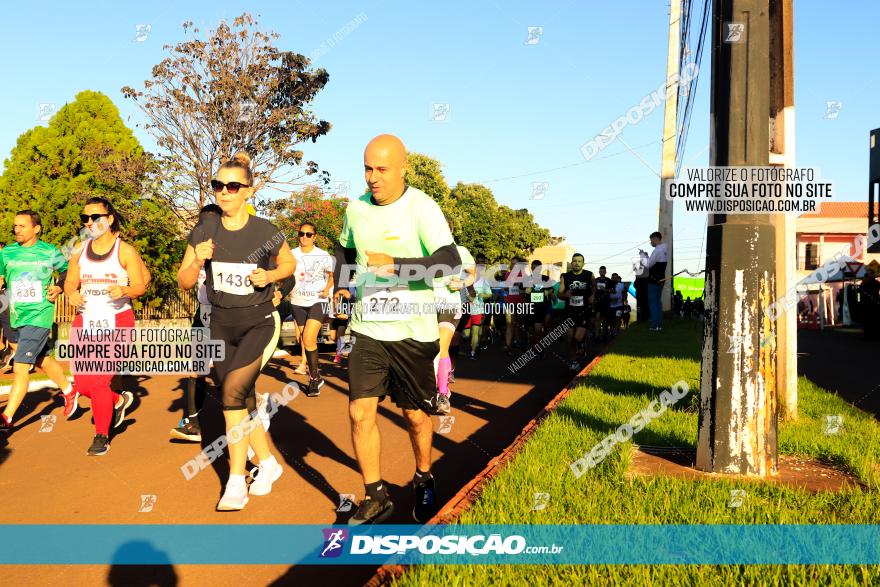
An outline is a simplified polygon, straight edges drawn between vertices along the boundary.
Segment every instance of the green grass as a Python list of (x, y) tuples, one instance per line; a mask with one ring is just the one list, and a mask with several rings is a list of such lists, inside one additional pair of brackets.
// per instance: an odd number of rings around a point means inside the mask
[[(568, 465), (680, 379), (686, 381), (692, 393), (634, 437), (638, 445), (696, 446), (700, 364), (699, 355), (700, 324), (670, 321), (659, 335), (638, 324), (630, 328), (607, 355), (533, 435), (513, 461), (488, 484), (479, 500), (459, 521), (464, 524), (789, 524), (879, 523), (880, 511), (876, 465), (880, 460), (880, 426), (875, 419), (801, 377), (799, 381), (799, 420), (780, 424), (779, 454), (812, 456), (840, 467), (859, 477), (871, 490), (812, 494), (800, 489), (740, 480), (686, 480), (661, 477), (627, 479), (624, 475), (633, 452), (632, 443), (620, 445), (599, 465), (576, 480)], [(597, 585), (601, 584), (688, 585), (872, 585), (880, 583), (878, 566), (693, 566), (546, 566), (428, 565), (411, 568), (396, 585)], [(825, 415), (843, 414), (844, 430), (836, 435), (822, 434)], [(546, 510), (531, 511), (533, 493), (548, 492), (552, 498)], [(740, 508), (729, 508), (731, 488), (746, 489), (745, 501)]]

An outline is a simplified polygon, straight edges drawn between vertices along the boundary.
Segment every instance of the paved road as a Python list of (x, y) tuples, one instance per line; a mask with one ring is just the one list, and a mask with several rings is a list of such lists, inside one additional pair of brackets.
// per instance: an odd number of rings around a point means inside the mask
[[(199, 453), (197, 445), (169, 442), (167, 430), (176, 425), (180, 414), (181, 378), (174, 376), (132, 379), (126, 387), (135, 391), (136, 401), (112, 442), (110, 453), (102, 458), (85, 456), (93, 434), (87, 398), (79, 401), (86, 410), (71, 421), (63, 421), (61, 399), (47, 390), (30, 392), (17, 417), (17, 428), (6, 448), (0, 450), (0, 492), (7, 507), (0, 509), (0, 523), (70, 523), (283, 524), (344, 522), (351, 513), (337, 513), (340, 492), (360, 496), (363, 490), (351, 444), (347, 419), (347, 369), (324, 360), (321, 365), (327, 379), (320, 398), (297, 397), (271, 420), (270, 436), (285, 471), (269, 496), (252, 498), (245, 510), (226, 514), (213, 511), (228, 473), (227, 461), (222, 458), (187, 482), (179, 468)], [(435, 435), (434, 472), (441, 500), (450, 497), (495, 457), (572, 377), (559, 357), (560, 343), (513, 375), (507, 368), (511, 361), (497, 348), (490, 349), (476, 362), (460, 359), (452, 405), (455, 421), (447, 433)], [(3, 585), (147, 585), (149, 578), (162, 585), (301, 585), (308, 579), (332, 580), (334, 585), (362, 585), (374, 568), (178, 565), (158, 568), (87, 566), (3, 567)], [(380, 405), (380, 425), (383, 441), (382, 467), (397, 508), (389, 523), (412, 523), (413, 496), (409, 484), (415, 466), (401, 415), (387, 400)], [(280, 391), (289, 380), (304, 383), (304, 376), (293, 375), (294, 357), (273, 359), (256, 384), (258, 391)], [(221, 406), (214, 395), (203, 413), (204, 446), (223, 433)], [(157, 496), (152, 512), (139, 512), (142, 494)], [(52, 431), (40, 432), (42, 416), (58, 416)]]
[(880, 341), (864, 339), (860, 328), (835, 328), (822, 330), (799, 330), (798, 335), (798, 375), (803, 375), (822, 387), (837, 394), (850, 403), (863, 410), (880, 417), (880, 385), (877, 380), (876, 369), (877, 362), (880, 357)]

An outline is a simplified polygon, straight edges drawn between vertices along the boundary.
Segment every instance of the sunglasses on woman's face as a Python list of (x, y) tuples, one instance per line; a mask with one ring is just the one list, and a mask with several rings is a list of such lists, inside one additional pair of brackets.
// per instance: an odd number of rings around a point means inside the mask
[(90, 220), (95, 223), (99, 218), (107, 217), (110, 215), (107, 213), (97, 213), (89, 215), (85, 214), (80, 214), (80, 219), (83, 224), (87, 224)]
[(211, 180), (211, 186), (214, 192), (217, 193), (223, 192), (224, 186), (229, 194), (235, 194), (242, 188), (247, 188), (251, 186), (238, 182), (234, 182), (224, 183), (217, 180)]
[(299, 237), (303, 237), (310, 238), (316, 235), (314, 234), (316, 233), (300, 231), (298, 233)]

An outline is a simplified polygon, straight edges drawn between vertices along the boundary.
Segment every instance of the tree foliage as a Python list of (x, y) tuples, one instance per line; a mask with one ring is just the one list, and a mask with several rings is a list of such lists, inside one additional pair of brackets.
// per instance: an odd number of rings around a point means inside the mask
[(297, 232), (302, 222), (309, 221), (315, 225), (318, 235), (315, 245), (333, 254), (334, 247), (342, 228), (344, 212), (348, 202), (347, 198), (334, 194), (326, 194), (316, 186), (308, 186), (302, 190), (292, 193), (289, 197), (275, 200), (261, 204), (260, 212), (271, 218), (276, 225), (287, 237), (291, 248), (299, 246)]
[(490, 189), (480, 184), (470, 184), (458, 183), (451, 191), (443, 175), (441, 162), (421, 153), (409, 153), (407, 159), (408, 168), (406, 178), (408, 184), (421, 190), (433, 198), (440, 206), (444, 213), (454, 221), (456, 242), (468, 248), (473, 254), (483, 253), (492, 261), (509, 260), (513, 255), (527, 257), (534, 249), (549, 243), (550, 232), (536, 223), (532, 214), (526, 209), (516, 210), (504, 205), (499, 205)]
[(191, 39), (165, 48), (171, 55), (153, 67), (151, 79), (145, 80), (143, 90), (122, 87), (123, 96), (135, 101), (147, 117), (144, 127), (155, 139), (161, 151), (158, 156), (160, 173), (153, 185), (155, 192), (183, 219), (192, 222), (196, 211), (209, 201), (210, 181), (219, 164), (240, 149), (250, 153), (257, 181), (265, 188), (302, 185), (303, 177), (316, 174), (325, 183), (327, 178), (314, 161), (304, 161), (304, 153), (298, 146), (307, 141), (314, 142), (329, 131), (331, 124), (315, 116), (309, 107), (313, 99), (330, 78), (324, 69), (310, 69), (310, 61), (305, 56), (276, 48), (277, 33), (260, 31), (257, 19), (246, 13), (234, 19), (231, 25), (224, 21), (202, 39), (191, 21), (183, 24), (184, 32), (193, 34)]
[(443, 175), (440, 162), (428, 156), (414, 152), (407, 154), (407, 163), (406, 180), (407, 184), (417, 188), (424, 192), (442, 206), (449, 197), (450, 189)]
[(167, 296), (176, 291), (176, 266), (184, 251), (177, 219), (163, 203), (143, 195), (143, 185), (155, 164), (144, 151), (130, 129), (125, 126), (116, 107), (108, 97), (98, 92), (82, 91), (73, 102), (62, 107), (46, 126), (36, 126), (20, 136), (0, 178), (0, 231), (10, 235), (15, 212), (29, 207), (39, 213), (44, 221), (41, 239), (60, 247), (79, 241), (80, 222), (79, 215), (88, 197), (101, 196), (111, 201), (126, 221), (120, 234), (140, 252), (153, 276), (153, 283), (146, 299), (158, 304)]

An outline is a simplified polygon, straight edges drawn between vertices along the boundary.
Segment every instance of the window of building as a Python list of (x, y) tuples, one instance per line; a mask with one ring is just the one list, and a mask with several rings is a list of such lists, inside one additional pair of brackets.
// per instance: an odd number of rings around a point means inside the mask
[(804, 264), (803, 269), (808, 270), (813, 270), (818, 268), (818, 244), (814, 243), (808, 243), (805, 245)]

